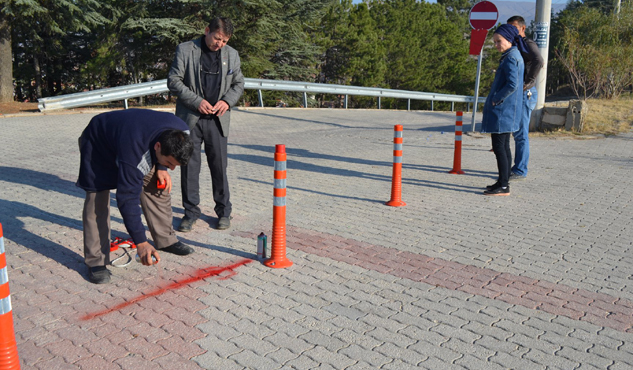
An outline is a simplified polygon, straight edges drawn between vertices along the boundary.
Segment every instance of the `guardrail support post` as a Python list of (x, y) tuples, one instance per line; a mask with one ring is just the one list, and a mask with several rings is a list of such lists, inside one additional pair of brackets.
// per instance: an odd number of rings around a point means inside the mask
[(348, 107), (348, 95), (345, 95), (344, 100), (344, 108), (347, 109)]
[(455, 111), (454, 110), (454, 102), (451, 102), (451, 112)]
[(378, 108), (376, 109), (381, 109), (381, 97), (379, 96), (377, 100), (377, 106)]
[(435, 101), (431, 100), (431, 111), (434, 111), (434, 102)]
[(264, 107), (262, 92), (261, 90), (258, 90), (258, 94), (259, 104), (260, 107)]
[(304, 108), (308, 108), (308, 101), (307, 94), (305, 91), (303, 94), (304, 104)]
[(409, 111), (411, 110), (410, 105), (411, 107), (411, 99), (407, 99), (407, 110)]
[(127, 110), (129, 108), (128, 103), (128, 99), (124, 99), (124, 108)]

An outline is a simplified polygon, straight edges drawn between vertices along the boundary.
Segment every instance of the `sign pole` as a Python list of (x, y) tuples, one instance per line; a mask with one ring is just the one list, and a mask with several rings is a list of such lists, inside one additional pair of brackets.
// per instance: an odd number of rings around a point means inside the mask
[(491, 1), (481, 1), (474, 5), (471, 9), (469, 16), (469, 22), (472, 28), (470, 43), (470, 55), (478, 55), (477, 71), (473, 109), (471, 124), (471, 132), (475, 132), (475, 123), (479, 94), (480, 77), (483, 54), (483, 48), (488, 30), (492, 29), (496, 24), (499, 14), (497, 7)]
[(482, 61), (483, 49), (482, 49), (478, 56), (477, 73), (476, 79), (474, 101), (472, 117), (471, 122), (471, 132), (475, 133), (475, 120), (477, 109), (477, 104), (479, 95), (479, 91), (480, 77)]

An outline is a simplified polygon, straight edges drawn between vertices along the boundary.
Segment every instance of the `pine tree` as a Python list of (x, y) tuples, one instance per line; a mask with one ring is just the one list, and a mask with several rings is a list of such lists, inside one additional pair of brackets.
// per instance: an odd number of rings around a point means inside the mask
[(375, 4), (372, 8), (377, 24), (384, 26), (384, 42), (388, 49), (387, 57), (388, 63), (386, 82), (390, 88), (420, 91), (452, 92), (463, 93), (453, 90), (463, 88), (463, 81), (474, 81), (474, 66), (468, 55), (468, 42), (458, 23), (447, 19), (445, 9), (439, 4), (431, 4), (409, 0), (393, 0)]
[[(109, 22), (98, 12), (102, 5), (96, 0), (31, 0), (27, 1), (5, 0), (1, 12), (11, 31), (11, 48), (2, 48), (3, 55), (0, 57), (3, 61), (8, 60), (16, 47), (21, 48), (28, 45), (30, 51), (21, 53), (27, 60), (15, 58), (17, 63), (21, 64), (17, 70), (24, 71), (24, 75), (16, 76), (16, 80), (21, 84), (30, 85), (34, 83), (33, 97), (38, 98), (44, 95), (49, 95), (61, 91), (61, 66), (68, 57), (68, 52), (62, 39), (67, 36), (88, 34), (93, 27)], [(0, 44), (7, 41), (7, 33), (0, 34)], [(25, 68), (27, 63), (31, 66), (30, 71)], [(3, 73), (3, 86), (5, 77)]]
[(0, 102), (8, 102), (13, 100), (14, 93), (13, 84), (13, 67), (11, 41), (11, 32), (10, 23), (8, 18), (4, 11), (0, 11)]
[[(280, 79), (298, 81), (314, 81), (318, 79), (318, 67), (322, 53), (322, 47), (313, 37), (318, 31), (319, 25), (327, 9), (337, 0), (253, 0), (246, 2), (233, 0), (229, 15), (233, 20), (236, 30), (229, 44), (239, 51), (242, 62), (242, 70), (245, 76), (255, 78)], [(282, 97), (298, 105), (300, 100), (291, 94), (276, 92), (267, 92), (264, 97), (274, 101)], [(245, 94), (247, 100), (256, 101), (252, 91)]]
[(100, 27), (96, 32), (93, 56), (82, 71), (87, 80), (97, 87), (114, 86), (144, 82), (152, 79), (165, 78), (173, 57), (176, 45), (181, 42), (201, 35), (206, 24), (197, 13), (205, 7), (201, 1), (159, 1), (149, 2), (143, 1), (109, 0), (105, 2), (108, 6), (104, 10), (104, 14), (111, 22)]

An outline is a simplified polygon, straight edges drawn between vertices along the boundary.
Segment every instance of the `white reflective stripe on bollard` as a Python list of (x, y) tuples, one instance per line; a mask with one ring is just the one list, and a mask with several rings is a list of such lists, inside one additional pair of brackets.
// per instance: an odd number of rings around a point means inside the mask
[(2, 315), (8, 313), (12, 311), (10, 296), (7, 297), (2, 299), (0, 299), (0, 315)]

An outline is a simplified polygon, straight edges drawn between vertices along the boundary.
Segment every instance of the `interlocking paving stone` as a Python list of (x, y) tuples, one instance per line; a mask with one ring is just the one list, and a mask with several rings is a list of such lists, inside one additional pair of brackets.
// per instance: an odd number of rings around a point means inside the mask
[[(623, 331), (631, 330), (633, 324), (633, 302), (605, 294), (597, 293), (571, 287), (488, 270), (423, 256), (421, 260), (411, 253), (395, 251), (389, 253), (388, 248), (366, 244), (360, 249), (359, 243), (346, 244), (345, 239), (328, 236), (336, 239), (342, 247), (351, 251), (351, 255), (345, 257), (356, 265), (364, 268), (445, 288), (480, 295), (518, 305), (576, 319), (584, 320)], [(391, 255), (396, 255), (411, 262), (415, 260), (421, 261), (414, 266), (415, 271), (426, 271), (416, 276), (397, 267), (390, 268), (399, 264), (398, 259), (391, 260)], [(313, 239), (301, 229), (289, 228), (288, 232), (298, 239), (305, 239), (303, 243), (297, 243), (294, 248), (305, 251), (302, 245), (309, 245)], [(339, 255), (330, 253), (328, 248), (314, 248), (309, 252), (334, 259), (338, 259)], [(385, 256), (383, 263), (389, 263), (383, 268), (371, 263), (379, 252)], [(587, 302), (579, 305), (577, 301)], [(457, 275), (459, 281), (453, 281)]]
[[(633, 368), (633, 294), (630, 250), (633, 246), (633, 133), (587, 141), (532, 137), (529, 179), (512, 185), (512, 196), (503, 199), (481, 196), (482, 187), (494, 182), (496, 168), (488, 137), (464, 131), (462, 165), (466, 175), (452, 175), (453, 135), (454, 113), (359, 110), (240, 109), (233, 112), (229, 151), (229, 173), (234, 211), (231, 230), (216, 231), (209, 175), (201, 176), (202, 218), (191, 233), (177, 235), (197, 251), (191, 256), (162, 255), (162, 279), (157, 270), (135, 264), (113, 270), (113, 284), (98, 287), (87, 282), (82, 257), (81, 212), (84, 192), (74, 186), (79, 155), (75, 142), (94, 112), (63, 114), (31, 114), (0, 118), (3, 159), (0, 163), (0, 222), (3, 226), (17, 342), (23, 369), (213, 369), (274, 368), (492, 369), (499, 368), (544, 369), (596, 368), (613, 370)], [(270, 269), (256, 262), (237, 268), (233, 273), (206, 279), (138, 301), (134, 299), (172, 282), (194, 277), (197, 270), (255, 257), (256, 236), (262, 231), (272, 238), (272, 165), (275, 144), (286, 144), (288, 156), (287, 254), (294, 264), (290, 269)], [(390, 192), (394, 123), (404, 125), (402, 196), (406, 207), (385, 207)], [(112, 208), (113, 236), (126, 236), (118, 209)], [(175, 225), (183, 214), (178, 186), (172, 191)], [(82, 321), (82, 315), (111, 310), (127, 302), (133, 303), (95, 319)], [(172, 172), (174, 183), (179, 184), (179, 171)]]

